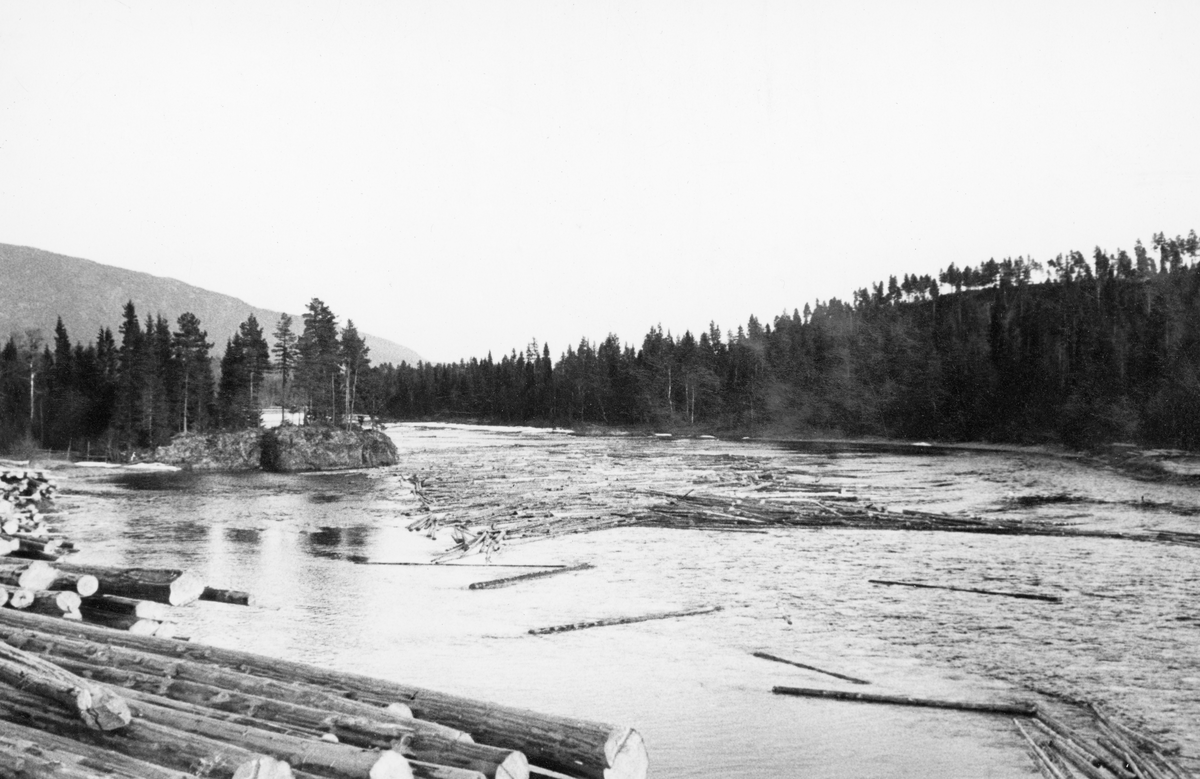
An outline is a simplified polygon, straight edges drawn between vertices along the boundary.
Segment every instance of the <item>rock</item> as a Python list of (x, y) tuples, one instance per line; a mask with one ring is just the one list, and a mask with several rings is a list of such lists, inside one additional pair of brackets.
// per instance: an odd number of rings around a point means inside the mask
[(159, 462), (194, 470), (252, 470), (260, 468), (261, 452), (261, 431), (257, 429), (232, 432), (208, 433), (188, 433), (176, 435), (168, 446), (156, 448), (153, 458)]
[(325, 470), (383, 466), (397, 464), (398, 455), (395, 445), (387, 435), (377, 430), (348, 430), (325, 426), (283, 426), (263, 432), (261, 465), (264, 470), (283, 472), (311, 470)]

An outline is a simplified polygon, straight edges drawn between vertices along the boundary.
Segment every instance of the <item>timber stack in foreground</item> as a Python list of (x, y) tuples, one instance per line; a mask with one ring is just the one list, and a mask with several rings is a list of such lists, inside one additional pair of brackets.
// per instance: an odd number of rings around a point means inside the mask
[[(11, 681), (21, 677), (0, 672), (0, 776), (61, 777), (158, 777), (190, 775), (235, 779), (274, 779), (317, 776), (374, 779), (417, 776), (432, 779), (524, 779), (539, 768), (582, 779), (644, 779), (649, 765), (641, 736), (632, 729), (552, 715), (440, 693), (417, 687), (244, 652), (125, 632), (21, 611), (0, 610), (0, 642), (10, 648), (0, 652), (0, 671), (11, 655), (17, 673), (36, 666), (48, 679), (41, 687)], [(126, 700), (132, 719), (110, 733), (89, 727), (75, 702), (84, 693), (118, 711), (110, 695)]]

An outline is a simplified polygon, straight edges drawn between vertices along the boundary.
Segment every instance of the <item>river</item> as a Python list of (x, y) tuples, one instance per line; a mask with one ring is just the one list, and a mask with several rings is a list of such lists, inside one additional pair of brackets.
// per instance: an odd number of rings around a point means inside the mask
[[(775, 684), (975, 700), (1037, 700), (1052, 706), (1064, 695), (1102, 702), (1131, 723), (1180, 743), (1194, 771), (1200, 750), (1200, 548), (1109, 539), (845, 529), (773, 529), (758, 534), (624, 527), (506, 547), (490, 559), (470, 557), (453, 566), (361, 564), (427, 561), (452, 543), (446, 530), (433, 538), (406, 530), (421, 508), (407, 476), (512, 479), (528, 501), (570, 500), (604, 513), (644, 499), (645, 489), (701, 491), (773, 478), (809, 478), (892, 508), (969, 512), (1107, 530), (1198, 530), (1200, 493), (1187, 486), (1148, 483), (1062, 459), (1019, 453), (812, 453), (766, 442), (603, 436), (580, 437), (523, 429), (407, 424), (388, 428), (402, 455), (398, 468), (296, 475), (74, 470), (64, 473), (59, 527), (78, 543), (80, 563), (196, 568), (212, 585), (252, 591), (258, 602), (249, 608), (203, 602), (178, 610), (181, 631), (195, 640), (345, 669), (530, 708), (637, 727), (646, 739), (653, 777), (1028, 777), (1037, 772), (1010, 720), (997, 716), (783, 697), (770, 694)], [(541, 636), (528, 635), (529, 628), (706, 605), (725, 607), (713, 614)], [(497, 590), (469, 591), (471, 582), (522, 572), (518, 565), (586, 563), (596, 568)], [(1059, 604), (948, 591), (876, 586), (873, 578), (1061, 595)], [(866, 688), (750, 655), (756, 649), (873, 682)]]

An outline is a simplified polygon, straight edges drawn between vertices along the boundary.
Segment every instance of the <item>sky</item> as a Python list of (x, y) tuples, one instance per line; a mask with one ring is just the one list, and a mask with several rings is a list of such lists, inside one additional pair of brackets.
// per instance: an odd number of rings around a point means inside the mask
[(1063, 251), (1127, 248), (1159, 231), (1176, 236), (1200, 225), (1200, 2), (893, 2), (704, 2), (493, 2), (182, 2), (7, 0), (0, 1), (0, 240), (186, 281), (263, 307), (299, 313), (313, 296), (364, 331), (402, 343), (433, 362), (503, 354), (536, 340), (557, 355), (584, 338), (597, 342), (611, 332), (635, 347), (655, 324), (675, 334), (762, 320), (896, 276), (1021, 255), (1044, 261)]

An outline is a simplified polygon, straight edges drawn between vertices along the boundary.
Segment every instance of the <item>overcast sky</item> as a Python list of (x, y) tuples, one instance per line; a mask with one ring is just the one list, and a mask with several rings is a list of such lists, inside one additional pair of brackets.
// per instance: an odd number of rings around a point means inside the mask
[(1043, 260), (1070, 249), (1131, 247), (1136, 239), (1200, 227), (1200, 2), (1170, 2), (678, 2), (147, 2), (120, 0), (69, 3), (0, 1), (0, 239), (186, 281), (266, 307), (297, 312), (315, 295), (362, 330), (400, 342), (437, 361), (504, 353), (536, 337), (558, 355), (570, 344), (614, 333), (635, 346), (656, 322), (676, 334), (770, 317), (898, 275), (1025, 254)]

